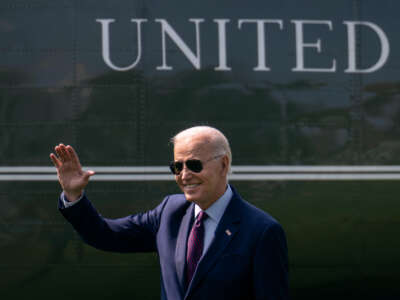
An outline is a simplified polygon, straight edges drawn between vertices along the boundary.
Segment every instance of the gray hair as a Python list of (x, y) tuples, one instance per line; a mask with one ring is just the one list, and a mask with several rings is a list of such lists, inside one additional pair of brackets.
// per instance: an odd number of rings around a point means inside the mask
[(207, 142), (211, 143), (215, 148), (215, 156), (223, 155), (227, 155), (229, 162), (229, 173), (231, 170), (232, 154), (228, 139), (225, 136), (221, 131), (213, 127), (207, 126), (196, 126), (184, 130), (180, 132), (171, 138), (170, 141), (174, 146), (179, 138), (196, 134), (206, 134)]

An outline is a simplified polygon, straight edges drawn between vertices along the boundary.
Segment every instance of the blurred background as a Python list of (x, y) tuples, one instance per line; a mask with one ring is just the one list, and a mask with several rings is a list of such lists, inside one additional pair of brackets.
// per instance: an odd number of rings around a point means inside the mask
[[(61, 0), (14, 1), (2, 0), (0, 6), (0, 293), (4, 299), (45, 299), (101, 299), (129, 297), (133, 299), (159, 299), (159, 268), (157, 254), (122, 254), (102, 252), (85, 245), (57, 211), (57, 200), (61, 191), (49, 158), (54, 146), (61, 142), (75, 146), (83, 165), (98, 171), (87, 187), (87, 195), (105, 217), (119, 217), (153, 208), (168, 194), (179, 192), (166, 166), (173, 157), (169, 137), (190, 126), (204, 124), (219, 128), (231, 141), (234, 171), (230, 181), (245, 199), (273, 215), (283, 226), (287, 234), (290, 260), (291, 299), (400, 299), (400, 205), (398, 200), (400, 172), (400, 47), (398, 1), (347, 0), (329, 1), (307, 0), (254, 1), (239, 3), (224, 0), (193, 2), (142, 0), (119, 1)], [(348, 22), (358, 22), (352, 35)], [(257, 27), (263, 19), (273, 23)], [(370, 70), (381, 60), (382, 64), (375, 70)], [(351, 63), (358, 70), (351, 73)]]

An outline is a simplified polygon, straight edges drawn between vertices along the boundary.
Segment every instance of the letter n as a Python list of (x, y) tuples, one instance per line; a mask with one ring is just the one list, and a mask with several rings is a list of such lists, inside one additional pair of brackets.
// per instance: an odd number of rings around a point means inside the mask
[(166, 35), (168, 35), (173, 42), (174, 42), (196, 69), (200, 69), (200, 41), (199, 24), (205, 20), (203, 19), (189, 19), (189, 21), (194, 22), (196, 27), (196, 55), (193, 52), (169, 24), (165, 19), (155, 19), (155, 21), (160, 23), (162, 32), (162, 61), (163, 59), (162, 65), (155, 68), (158, 70), (172, 70), (172, 67), (167, 65), (166, 58)]

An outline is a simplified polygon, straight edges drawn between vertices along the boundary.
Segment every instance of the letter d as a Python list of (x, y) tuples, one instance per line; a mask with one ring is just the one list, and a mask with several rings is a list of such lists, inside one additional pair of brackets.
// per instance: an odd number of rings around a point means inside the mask
[[(390, 50), (389, 42), (387, 37), (382, 29), (375, 24), (370, 22), (356, 21), (346, 21), (342, 22), (347, 26), (348, 36), (348, 68), (343, 72), (348, 73), (371, 73), (381, 68), (386, 62), (389, 56)], [(362, 25), (366, 26), (370, 28), (377, 34), (380, 41), (381, 47), (381, 51), (379, 59), (374, 65), (366, 69), (357, 69), (356, 62), (356, 33), (355, 26), (358, 25)]]

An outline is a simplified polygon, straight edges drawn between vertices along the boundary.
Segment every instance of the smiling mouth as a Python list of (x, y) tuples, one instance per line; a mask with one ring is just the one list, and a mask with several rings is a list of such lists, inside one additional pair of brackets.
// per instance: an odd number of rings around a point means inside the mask
[(184, 189), (186, 190), (187, 188), (188, 190), (193, 189), (199, 186), (201, 184), (186, 184), (188, 185), (184, 185)]

